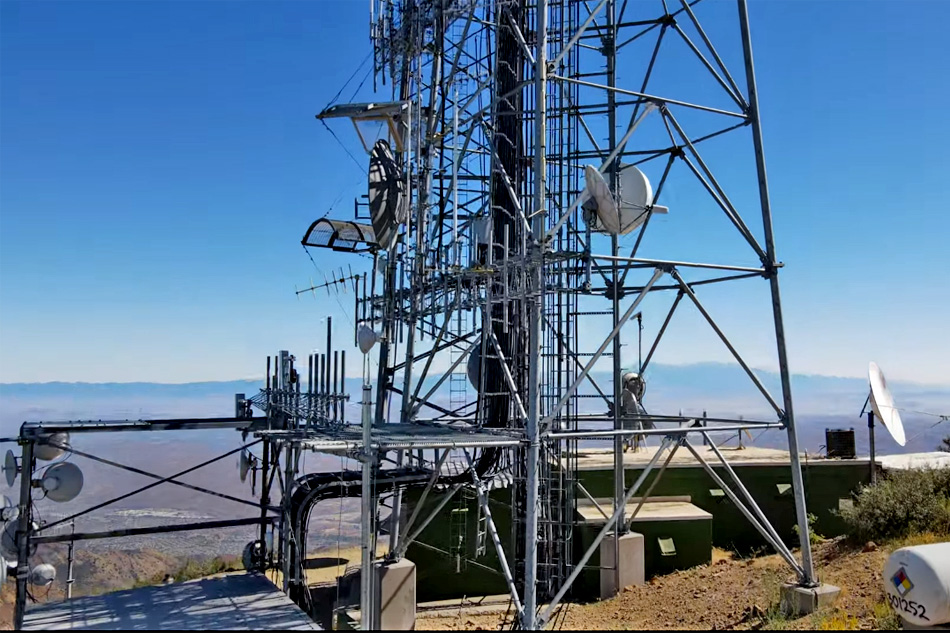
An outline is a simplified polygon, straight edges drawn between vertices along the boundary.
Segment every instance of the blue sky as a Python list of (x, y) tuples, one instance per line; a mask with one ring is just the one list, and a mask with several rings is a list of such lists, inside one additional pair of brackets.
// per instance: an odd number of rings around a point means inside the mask
[[(340, 325), (353, 297), (294, 297), (294, 289), (320, 277), (298, 243), (305, 227), (335, 204), (338, 216), (349, 217), (353, 197), (365, 190), (363, 171), (312, 116), (328, 103), (368, 53), (368, 2), (17, 2), (3, 0), (0, 11), (0, 381), (186, 381), (242, 378), (262, 374), (264, 355), (285, 347), (305, 354), (324, 339), (321, 318), (330, 313)], [(945, 148), (950, 130), (944, 107), (950, 94), (944, 25), (950, 22), (950, 5), (942, 2), (818, 2), (751, 2), (751, 19), (779, 256), (787, 265), (781, 277), (793, 371), (859, 377), (874, 358), (892, 379), (950, 384), (948, 213), (950, 182)], [(725, 298), (717, 306), (755, 365), (766, 366), (773, 354), (767, 326), (743, 323), (748, 317)], [(670, 343), (664, 361), (678, 363), (723, 359), (718, 348)], [(335, 128), (354, 154), (359, 147), (349, 129)], [(339, 260), (317, 259), (327, 271)]]

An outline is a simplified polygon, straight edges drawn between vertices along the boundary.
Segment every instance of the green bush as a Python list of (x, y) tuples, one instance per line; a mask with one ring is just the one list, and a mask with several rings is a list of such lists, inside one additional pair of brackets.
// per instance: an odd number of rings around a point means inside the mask
[(861, 489), (852, 508), (843, 508), (840, 514), (848, 525), (851, 536), (861, 541), (882, 541), (902, 537), (919, 532), (950, 533), (950, 470), (908, 470), (893, 472), (876, 484)]
[[(809, 541), (811, 545), (816, 545), (825, 541), (826, 539), (815, 531), (814, 527), (817, 520), (817, 516), (811, 513), (808, 513), (807, 518), (809, 530)], [(796, 536), (800, 539), (800, 529), (797, 524), (793, 526), (793, 530)]]

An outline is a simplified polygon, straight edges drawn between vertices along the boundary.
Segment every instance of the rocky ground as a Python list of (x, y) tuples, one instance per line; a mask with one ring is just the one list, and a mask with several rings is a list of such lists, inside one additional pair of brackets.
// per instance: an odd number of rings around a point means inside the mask
[[(904, 543), (894, 543), (882, 548), (870, 543), (860, 547), (849, 546), (841, 541), (828, 541), (817, 546), (815, 553), (818, 572), (822, 581), (841, 587), (841, 595), (834, 607), (814, 615), (790, 620), (783, 617), (778, 608), (780, 586), (790, 575), (787, 567), (777, 555), (742, 560), (724, 552), (718, 552), (713, 564), (653, 579), (644, 586), (629, 588), (611, 600), (588, 604), (567, 604), (558, 611), (549, 628), (572, 630), (629, 630), (684, 629), (725, 630), (829, 629), (874, 630), (898, 628), (898, 621), (886, 605), (881, 574), (889, 552)], [(489, 614), (463, 609), (454, 612), (442, 611), (439, 615), (423, 614), (416, 624), (419, 630), (494, 630), (510, 627), (511, 617), (503, 614)], [(924, 535), (913, 542), (930, 542), (938, 539)]]

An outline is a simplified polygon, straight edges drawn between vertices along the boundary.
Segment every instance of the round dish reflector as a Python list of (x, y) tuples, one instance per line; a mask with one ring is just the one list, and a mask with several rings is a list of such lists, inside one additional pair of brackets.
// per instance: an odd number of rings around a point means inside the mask
[(585, 186), (587, 194), (594, 200), (596, 213), (601, 225), (606, 232), (616, 235), (620, 233), (621, 228), (617, 205), (606, 181), (601, 173), (594, 166), (589, 165), (585, 167)]
[(18, 472), (18, 467), (15, 456), (12, 450), (8, 450), (6, 454), (3, 468), (8, 486), (11, 487), (14, 485)]
[(51, 461), (63, 455), (69, 447), (70, 438), (68, 433), (64, 432), (59, 432), (39, 437), (34, 447), (34, 455), (38, 460), (47, 461)]
[(54, 566), (50, 564), (45, 563), (35, 566), (30, 572), (29, 581), (33, 586), (46, 587), (54, 582), (56, 575), (56, 570)]
[(870, 362), (869, 367), (870, 397), (872, 408), (875, 414), (890, 434), (896, 443), (903, 447), (906, 443), (906, 438), (901, 418), (899, 412), (895, 406), (893, 397), (886, 383), (884, 376), (876, 362)]
[(76, 498), (82, 489), (84, 480), (82, 472), (78, 466), (69, 462), (63, 462), (52, 466), (46, 471), (41, 481), (41, 485), (47, 496), (51, 500), (59, 502), (67, 502)]
[(379, 336), (371, 327), (364, 323), (361, 323), (357, 332), (357, 339), (358, 347), (364, 355), (369, 353), (378, 340)]

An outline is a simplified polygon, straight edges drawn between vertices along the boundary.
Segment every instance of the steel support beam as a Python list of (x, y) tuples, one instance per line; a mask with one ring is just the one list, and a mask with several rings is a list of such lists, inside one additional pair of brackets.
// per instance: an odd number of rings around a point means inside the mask
[(804, 487), (800, 461), (797, 432), (795, 422), (783, 318), (773, 231), (771, 209), (761, 128), (747, 5), (747, 0), (737, 0), (747, 82), (749, 94), (749, 118), (751, 122), (767, 255), (777, 349), (785, 409), (784, 416), (791, 460), (792, 482), (796, 503), (796, 511), (803, 562), (803, 586), (814, 586), (818, 584), (812, 557)]

